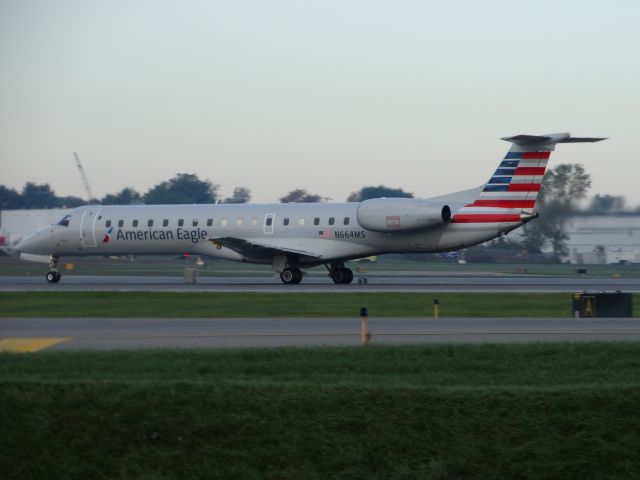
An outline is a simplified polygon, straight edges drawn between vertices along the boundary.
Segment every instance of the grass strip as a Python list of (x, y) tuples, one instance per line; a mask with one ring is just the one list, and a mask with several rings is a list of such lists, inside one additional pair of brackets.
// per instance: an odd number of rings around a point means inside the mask
[[(358, 315), (360, 307), (366, 306), (371, 316), (418, 317), (428, 317), (433, 315), (433, 300), (437, 298), (440, 303), (440, 315), (446, 317), (571, 317), (571, 295), (563, 293), (522, 294), (518, 293), (302, 293), (287, 295), (267, 293), (147, 292), (0, 292), (0, 317), (266, 317), (350, 317)], [(634, 316), (640, 315), (640, 306), (635, 295)]]
[(200, 350), (149, 350), (113, 352), (63, 352), (47, 351), (34, 354), (0, 354), (0, 380), (20, 382), (65, 382), (168, 383), (185, 382), (203, 384), (255, 384), (422, 387), (443, 389), (504, 388), (562, 388), (570, 386), (640, 385), (640, 342), (619, 343), (595, 342), (591, 343), (565, 343), (466, 345), (369, 346), (365, 348), (331, 347)]
[(352, 348), (266, 349), (214, 351), (68, 352), (0, 355), (0, 470), (4, 478), (21, 479), (185, 478), (338, 479), (538, 479), (542, 478), (591, 479), (634, 479), (640, 477), (640, 382), (640, 343), (489, 345)]

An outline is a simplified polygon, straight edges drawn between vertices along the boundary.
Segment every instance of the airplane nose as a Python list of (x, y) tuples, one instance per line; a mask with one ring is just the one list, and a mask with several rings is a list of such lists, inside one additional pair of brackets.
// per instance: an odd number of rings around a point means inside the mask
[(14, 247), (17, 252), (22, 253), (29, 253), (30, 248), (33, 244), (37, 233), (33, 233), (23, 238)]
[(20, 240), (18, 244), (14, 247), (16, 251), (20, 253), (39, 254), (49, 254), (46, 250), (50, 250), (50, 246), (46, 236), (41, 231), (37, 231)]

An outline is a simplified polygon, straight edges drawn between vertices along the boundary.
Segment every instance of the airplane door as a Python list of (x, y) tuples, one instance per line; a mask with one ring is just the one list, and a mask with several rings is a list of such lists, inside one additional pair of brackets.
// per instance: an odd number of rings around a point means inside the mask
[(85, 210), (81, 219), (80, 230), (81, 242), (83, 247), (96, 247), (97, 243), (95, 235), (95, 225), (97, 221), (98, 213), (100, 209), (91, 207)]
[(265, 215), (264, 224), (264, 233), (267, 234), (273, 234), (274, 228), (275, 214), (271, 213)]

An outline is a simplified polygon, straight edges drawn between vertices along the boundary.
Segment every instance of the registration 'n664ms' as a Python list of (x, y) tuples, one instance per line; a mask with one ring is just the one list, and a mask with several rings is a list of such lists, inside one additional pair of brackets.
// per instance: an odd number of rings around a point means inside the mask
[(361, 230), (336, 230), (334, 233), (336, 239), (362, 239), (366, 238), (365, 231)]

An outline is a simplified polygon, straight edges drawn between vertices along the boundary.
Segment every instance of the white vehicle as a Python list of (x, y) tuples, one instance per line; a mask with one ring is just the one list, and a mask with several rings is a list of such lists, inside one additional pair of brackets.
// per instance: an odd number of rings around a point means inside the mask
[(58, 282), (61, 276), (56, 267), (61, 256), (171, 254), (204, 255), (242, 262), (270, 264), (285, 284), (298, 284), (303, 278), (303, 268), (325, 265), (334, 283), (351, 283), (354, 273), (344, 266), (344, 261), (388, 253), (433, 253), (457, 250), (493, 239), (523, 225), (537, 216), (534, 209), (550, 154), (558, 143), (597, 142), (605, 138), (576, 138), (567, 133), (540, 136), (522, 135), (502, 138), (513, 144), (487, 183), (478, 188), (429, 199), (397, 198), (377, 198), (356, 203), (278, 204), (155, 205), (115, 206), (90, 205), (74, 209), (57, 223), (31, 234), (15, 247), (19, 252), (50, 256), (50, 269), (46, 277), (49, 282)]

